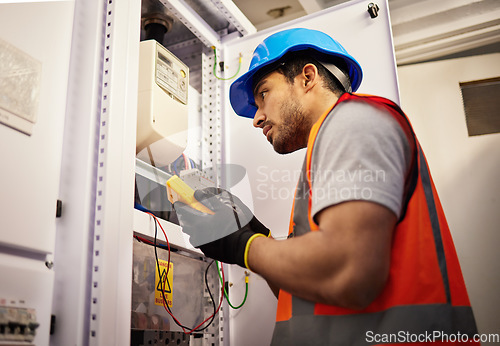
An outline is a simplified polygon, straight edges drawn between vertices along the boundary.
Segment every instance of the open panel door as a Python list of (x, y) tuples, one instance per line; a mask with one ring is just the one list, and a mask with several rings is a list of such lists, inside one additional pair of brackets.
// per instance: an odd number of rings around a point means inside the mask
[[(341, 43), (344, 47), (360, 64), (363, 70), (363, 80), (358, 92), (383, 96), (399, 103), (399, 95), (395, 61), (387, 1), (374, 1), (379, 8), (378, 16), (372, 19), (367, 9), (373, 1), (358, 0), (348, 2), (245, 37), (233, 39), (224, 43), (224, 56), (226, 64), (236, 66), (241, 52), (243, 60), (240, 75), (247, 71), (254, 48), (266, 37), (283, 29), (302, 27), (323, 31)], [(306, 150), (300, 150), (291, 154), (282, 156), (274, 152), (272, 147), (263, 136), (261, 130), (253, 128), (251, 119), (237, 116), (232, 109), (229, 100), (229, 87), (232, 80), (224, 83), (223, 146), (223, 158), (225, 167), (243, 166), (247, 175), (242, 180), (234, 175), (242, 170), (226, 169), (223, 174), (226, 181), (230, 181), (231, 191), (240, 197), (263, 223), (272, 230), (272, 235), (276, 238), (285, 238), (288, 232), (288, 225), (294, 192)], [(265, 281), (254, 276), (248, 303), (245, 309), (231, 315), (230, 335), (230, 344), (246, 345), (268, 344), (274, 327), (275, 299), (267, 290)], [(236, 269), (231, 269), (235, 276), (239, 275)]]
[[(59, 187), (71, 42), (74, 11), (74, 1), (17, 2), (0, 4), (0, 148), (1, 170), (0, 175), (0, 318), (2, 322), (0, 344), (22, 344), (47, 345), (49, 341), (54, 280), (52, 257), (54, 252), (56, 235), (56, 207), (59, 196)], [(15, 327), (17, 323), (26, 327)], [(6, 320), (11, 326), (6, 328)]]

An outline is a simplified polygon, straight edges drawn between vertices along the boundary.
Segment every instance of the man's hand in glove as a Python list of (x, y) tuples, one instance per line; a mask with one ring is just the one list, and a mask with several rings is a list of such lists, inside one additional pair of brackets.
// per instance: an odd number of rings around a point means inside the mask
[(193, 246), (201, 249), (206, 256), (226, 263), (235, 264), (248, 268), (247, 257), (249, 247), (254, 238), (261, 236), (269, 236), (270, 231), (258, 221), (249, 209), (235, 196), (223, 189), (211, 187), (195, 191), (194, 197), (200, 202), (213, 211), (213, 215), (201, 212), (181, 202), (174, 202), (174, 208), (184, 232), (190, 235), (190, 241)]

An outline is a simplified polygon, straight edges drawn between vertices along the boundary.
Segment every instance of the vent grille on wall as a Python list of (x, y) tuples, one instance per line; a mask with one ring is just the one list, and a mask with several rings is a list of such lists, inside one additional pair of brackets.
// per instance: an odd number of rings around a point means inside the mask
[(495, 133), (500, 133), (500, 77), (460, 83), (468, 132), (469, 136), (472, 136)]

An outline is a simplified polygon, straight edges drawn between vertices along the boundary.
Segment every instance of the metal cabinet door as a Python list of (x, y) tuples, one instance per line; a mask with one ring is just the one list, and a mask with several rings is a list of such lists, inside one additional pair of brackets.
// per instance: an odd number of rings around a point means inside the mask
[[(0, 4), (0, 38), (3, 42), (0, 52), (4, 52), (2, 65), (13, 74), (17, 74), (16, 82), (9, 83), (8, 76), (1, 76), (0, 93), (0, 108), (9, 109), (9, 105), (31, 102), (32, 93), (37, 93), (33, 114), (25, 117), (30, 119), (31, 126), (30, 135), (8, 126), (3, 121), (0, 125), (0, 143), (2, 147), (0, 158), (2, 165), (1, 173), (0, 216), (0, 243), (40, 253), (52, 253), (54, 249), (56, 221), (56, 203), (58, 196), (67, 90), (74, 3), (70, 1), (56, 2)], [(39, 67), (39, 79), (35, 80), (24, 76), (30, 73), (30, 59)], [(9, 62), (4, 59), (6, 55), (11, 57)], [(14, 89), (15, 93), (8, 95)]]
[[(10, 318), (15, 319), (13, 311), (17, 311), (17, 319), (21, 318), (24, 311), (33, 311), (39, 326), (32, 342), (37, 345), (48, 345), (51, 317), (54, 282), (54, 271), (45, 265), (46, 255), (54, 253), (56, 229), (56, 202), (58, 198), (70, 55), (73, 21), (74, 1), (38, 2), (0, 4), (0, 158), (1, 164), (0, 179), (0, 308), (0, 319), (5, 317), (6, 309), (10, 309)], [(2, 334), (2, 341), (20, 337)], [(30, 110), (25, 109), (30, 104)]]

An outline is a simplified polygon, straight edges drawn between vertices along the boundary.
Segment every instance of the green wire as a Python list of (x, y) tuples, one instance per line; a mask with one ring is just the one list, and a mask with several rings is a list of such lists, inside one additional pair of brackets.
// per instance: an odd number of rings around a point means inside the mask
[(246, 286), (245, 291), (245, 295), (243, 300), (241, 304), (236, 307), (232, 305), (229, 299), (228, 294), (226, 290), (224, 282), (223, 282), (219, 266), (219, 262), (215, 260), (217, 268), (219, 276), (219, 277), (222, 287), (224, 287), (224, 294), (228, 303), (232, 309), (238, 309), (242, 307), (246, 301), (248, 293), (248, 281), (246, 278), (245, 282)]
[(212, 46), (212, 48), (214, 52), (214, 61), (213, 74), (217, 79), (225, 81), (228, 80), (235, 78), (239, 73), (241, 68), (242, 60), (241, 54), (240, 53), (238, 68), (235, 74), (232, 76), (228, 78), (222, 78), (216, 75), (217, 57), (216, 51), (216, 47), (214, 46)]

